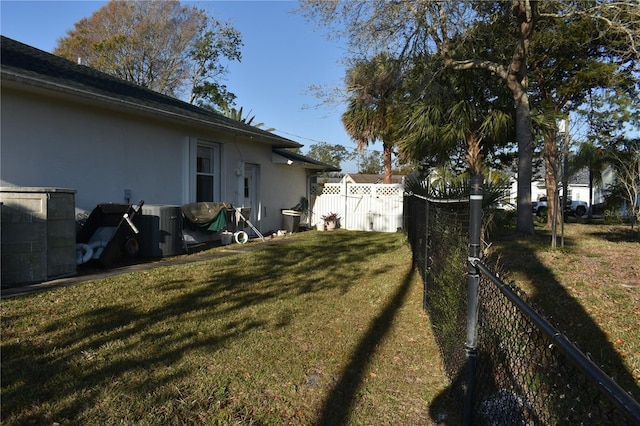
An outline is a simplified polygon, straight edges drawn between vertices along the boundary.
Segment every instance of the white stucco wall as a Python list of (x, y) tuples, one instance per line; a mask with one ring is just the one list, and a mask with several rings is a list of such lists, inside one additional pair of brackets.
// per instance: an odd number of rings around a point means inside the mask
[[(589, 202), (589, 190), (587, 186), (581, 185), (569, 184), (570, 196), (572, 200)], [(544, 181), (532, 181), (531, 186), (531, 201), (537, 201), (542, 197), (546, 197), (547, 195), (545, 183)], [(517, 199), (517, 181), (514, 179), (511, 184), (510, 197), (510, 202), (516, 205)], [(563, 194), (561, 190), (559, 194)]]
[(255, 211), (252, 221), (257, 228), (264, 232), (282, 229), (282, 209), (288, 209), (299, 203), (301, 197), (307, 197), (307, 170), (299, 167), (272, 163), (273, 156), (270, 147), (258, 146), (235, 141), (224, 143), (223, 162), (226, 162), (227, 178), (224, 191), (227, 195), (226, 201), (231, 202), (240, 208), (244, 193), (244, 176), (236, 177), (235, 170), (242, 169), (244, 164), (253, 164), (259, 167), (260, 182), (257, 189), (259, 196), (259, 207), (251, 206)]
[(132, 203), (144, 198), (146, 204), (172, 204), (179, 205), (195, 201), (193, 188), (195, 181), (194, 143), (200, 139), (221, 144), (221, 200), (239, 205), (243, 197), (243, 175), (237, 176), (236, 169), (242, 171), (241, 162), (256, 164), (260, 170), (259, 196), (260, 213), (259, 230), (279, 229), (282, 221), (280, 210), (297, 204), (301, 196), (306, 196), (307, 173), (305, 169), (272, 163), (271, 146), (207, 128), (168, 122), (128, 112), (117, 111), (44, 93), (16, 91), (13, 87), (2, 87), (0, 162), (0, 186), (27, 186), (76, 189), (76, 208), (90, 211), (99, 203), (125, 203), (125, 190), (130, 190)]
[(153, 126), (143, 125), (134, 117), (93, 106), (73, 104), (65, 100), (49, 98), (35, 94), (22, 94), (2, 88), (2, 136), (0, 177), (3, 185), (35, 186), (69, 188), (76, 189), (76, 207), (90, 211), (99, 202), (124, 202), (124, 189), (130, 189), (133, 202), (143, 199), (148, 203), (169, 204), (181, 202), (183, 152), (184, 134), (158, 123)]

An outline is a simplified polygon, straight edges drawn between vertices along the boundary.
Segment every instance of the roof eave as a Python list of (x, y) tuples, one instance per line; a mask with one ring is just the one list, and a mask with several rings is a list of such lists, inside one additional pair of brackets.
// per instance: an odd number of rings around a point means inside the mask
[(249, 129), (222, 123), (214, 123), (206, 120), (188, 116), (163, 109), (140, 104), (125, 100), (99, 94), (85, 90), (13, 72), (3, 67), (0, 71), (0, 80), (3, 85), (14, 83), (14, 86), (30, 86), (37, 90), (51, 91), (85, 99), (86, 100), (106, 104), (119, 109), (124, 109), (178, 122), (185, 123), (185, 122), (207, 127), (219, 129), (244, 136), (257, 142), (267, 142), (274, 148), (299, 148), (303, 145), (276, 135), (268, 136), (265, 131)]
[(312, 170), (315, 170), (319, 172), (340, 172), (341, 169), (332, 165), (315, 160), (300, 154), (293, 153), (285, 149), (277, 148), (273, 148), (273, 155), (274, 157), (273, 162), (277, 164), (285, 164), (294, 167), (299, 167)]

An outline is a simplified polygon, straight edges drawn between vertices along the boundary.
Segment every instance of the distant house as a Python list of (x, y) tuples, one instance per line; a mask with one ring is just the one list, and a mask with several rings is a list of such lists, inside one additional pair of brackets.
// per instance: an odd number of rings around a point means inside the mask
[[(585, 168), (569, 178), (568, 185), (568, 195), (570, 199), (577, 201), (584, 201), (589, 203), (588, 171)], [(544, 170), (535, 176), (531, 183), (531, 201), (538, 201), (543, 197), (547, 197), (546, 184), (544, 177)], [(509, 201), (515, 205), (517, 201), (517, 178), (514, 176), (510, 178), (511, 186)], [(603, 201), (602, 190), (596, 187), (594, 191), (593, 203), (595, 204)], [(558, 180), (558, 187), (561, 188), (561, 182)], [(559, 191), (562, 195), (562, 190)]]
[(152, 91), (4, 37), (1, 41), (1, 145), (0, 186), (69, 188), (75, 190), (76, 210), (90, 211), (99, 203), (135, 203), (142, 198), (147, 204), (180, 205), (203, 201), (226, 202), (236, 206), (251, 208), (251, 220), (260, 230), (279, 229), (282, 221), (281, 211), (297, 204), (302, 197), (308, 197), (310, 179), (320, 172), (340, 170), (334, 167), (297, 154), (289, 150), (301, 147), (299, 143), (167, 96)]
[[(378, 184), (383, 183), (383, 176), (375, 174), (346, 174), (342, 180), (348, 183), (371, 184)], [(400, 184), (404, 183), (404, 175), (392, 175), (392, 184)]]

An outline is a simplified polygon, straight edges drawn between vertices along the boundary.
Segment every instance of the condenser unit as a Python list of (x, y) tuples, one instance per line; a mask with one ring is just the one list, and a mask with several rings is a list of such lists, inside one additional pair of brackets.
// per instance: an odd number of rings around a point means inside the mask
[(182, 231), (183, 227), (182, 210), (180, 206), (170, 205), (148, 205), (143, 205), (141, 214), (137, 216), (138, 220), (138, 226), (140, 233), (138, 237), (139, 243), (139, 256), (145, 258), (156, 258), (176, 255), (185, 253)]

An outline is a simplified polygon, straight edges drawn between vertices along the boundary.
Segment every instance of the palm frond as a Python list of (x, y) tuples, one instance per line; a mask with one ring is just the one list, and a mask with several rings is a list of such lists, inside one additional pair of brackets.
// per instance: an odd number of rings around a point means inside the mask
[[(465, 173), (457, 175), (453, 174), (445, 168), (437, 168), (429, 177), (425, 178), (415, 174), (407, 176), (405, 180), (405, 191), (414, 194), (437, 200), (461, 200), (468, 199), (470, 192), (470, 176)], [(483, 188), (483, 207), (487, 207), (495, 203), (504, 199), (509, 194), (510, 184), (509, 179), (505, 177), (491, 181), (485, 181)]]

